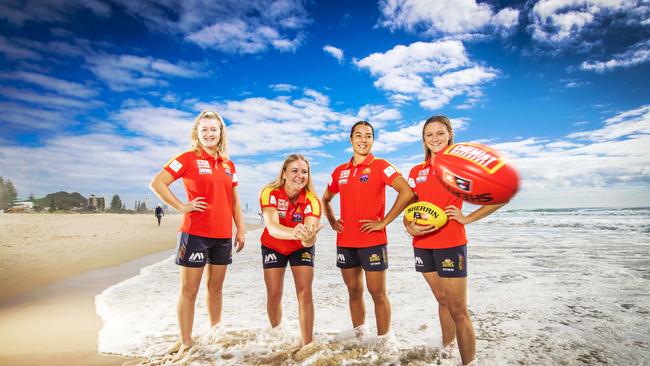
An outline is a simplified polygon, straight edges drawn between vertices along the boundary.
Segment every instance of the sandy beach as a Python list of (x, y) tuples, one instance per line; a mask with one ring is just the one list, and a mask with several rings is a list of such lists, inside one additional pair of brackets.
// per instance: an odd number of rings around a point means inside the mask
[(121, 365), (126, 358), (102, 356), (97, 353), (97, 335), (102, 323), (95, 311), (94, 297), (105, 288), (137, 274), (139, 269), (171, 255), (175, 244), (176, 232), (181, 219), (181, 215), (169, 215), (164, 217), (162, 225), (158, 227), (154, 215), (87, 214), (45, 214), (0, 214), (0, 345), (0, 365)]

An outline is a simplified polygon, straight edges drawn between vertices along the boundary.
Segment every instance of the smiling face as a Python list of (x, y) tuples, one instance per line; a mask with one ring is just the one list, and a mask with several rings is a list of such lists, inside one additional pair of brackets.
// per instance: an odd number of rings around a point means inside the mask
[(373, 131), (371, 127), (367, 125), (360, 124), (354, 127), (350, 140), (352, 147), (354, 153), (358, 155), (365, 156), (369, 154), (371, 150), (374, 140), (373, 135)]
[(294, 192), (302, 190), (308, 183), (309, 177), (309, 167), (307, 163), (303, 160), (295, 160), (287, 165), (286, 169), (282, 172), (282, 177), (284, 180), (284, 187), (286, 192), (292, 191)]
[(203, 147), (209, 150), (214, 150), (219, 146), (221, 131), (221, 127), (219, 122), (215, 119), (202, 118), (198, 123), (196, 128), (197, 128), (198, 137), (200, 142)]
[(425, 145), (430, 151), (434, 154), (449, 146), (449, 142), (451, 139), (451, 133), (448, 129), (443, 123), (439, 122), (432, 122), (427, 125), (424, 130), (423, 137)]

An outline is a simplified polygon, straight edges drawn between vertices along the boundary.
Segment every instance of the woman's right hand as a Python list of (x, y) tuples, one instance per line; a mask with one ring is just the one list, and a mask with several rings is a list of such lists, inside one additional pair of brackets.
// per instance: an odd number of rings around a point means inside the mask
[(184, 213), (188, 213), (196, 211), (203, 212), (207, 207), (207, 202), (204, 201), (204, 197), (196, 197), (196, 198), (190, 201), (183, 205), (183, 207), (181, 211)]
[(416, 224), (416, 220), (411, 220), (405, 227), (408, 233), (412, 236), (420, 236), (428, 234), (436, 230), (438, 230), (437, 229), (434, 224), (428, 225), (422, 225)]
[(332, 229), (338, 233), (342, 233), (344, 229), (343, 222), (340, 218), (333, 222), (335, 223), (330, 222), (330, 225)]

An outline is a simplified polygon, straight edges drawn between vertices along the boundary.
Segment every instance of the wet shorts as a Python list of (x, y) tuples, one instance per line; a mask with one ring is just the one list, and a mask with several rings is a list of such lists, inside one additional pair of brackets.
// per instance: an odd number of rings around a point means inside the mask
[(261, 248), (263, 267), (264, 269), (273, 268), (285, 268), (289, 262), (292, 266), (314, 266), (315, 249), (314, 246), (302, 248), (295, 251), (288, 255), (282, 254), (272, 249), (262, 245)]
[(436, 272), (441, 277), (467, 277), (467, 249), (466, 245), (456, 247), (441, 249), (430, 249), (414, 248), (415, 264), (415, 268), (417, 272)]
[(387, 245), (385, 244), (363, 248), (357, 248), (341, 247), (337, 246), (337, 267), (343, 269), (353, 268), (362, 266), (365, 271), (382, 271), (388, 269)]
[(187, 267), (203, 267), (207, 263), (215, 265), (226, 265), (232, 263), (232, 243), (231, 238), (210, 238), (188, 234), (180, 231), (178, 234), (176, 264)]

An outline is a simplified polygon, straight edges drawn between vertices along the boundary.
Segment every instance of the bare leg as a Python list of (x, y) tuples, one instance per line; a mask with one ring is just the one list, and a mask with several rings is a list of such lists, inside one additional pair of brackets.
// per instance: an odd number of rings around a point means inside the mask
[(313, 338), (314, 308), (312, 295), (313, 267), (309, 266), (292, 266), (291, 268), (294, 280), (299, 308), (299, 319), (303, 346), (312, 342)]
[(215, 265), (209, 264), (207, 268), (207, 296), (206, 300), (211, 326), (215, 326), (221, 321), (222, 303), (222, 290), (227, 268), (227, 265)]
[(375, 311), (376, 322), (378, 335), (385, 335), (390, 330), (391, 312), (391, 308), (389, 300), (387, 296), (386, 287), (386, 271), (365, 271), (366, 278), (368, 289), (373, 299)]
[(443, 346), (447, 346), (452, 343), (456, 336), (456, 326), (452, 318), (447, 305), (447, 295), (444, 289), (441, 276), (440, 278), (436, 272), (421, 273), (431, 289), (438, 303), (439, 317), (442, 333), (442, 338)]
[(181, 289), (177, 305), (177, 314), (181, 335), (182, 346), (186, 348), (192, 346), (192, 339), (191, 339), (193, 323), (195, 302), (200, 284), (203, 268), (196, 268), (180, 266), (180, 271)]
[(353, 268), (345, 269), (341, 269), (342, 276), (347, 287), (349, 295), (349, 305), (351, 318), (354, 328), (355, 328), (365, 323), (365, 305), (363, 297), (364, 286), (363, 271), (361, 266)]
[(282, 313), (281, 303), (283, 290), (284, 276), (286, 268), (270, 268), (268, 269), (264, 269), (264, 276), (267, 293), (267, 313), (271, 326), (276, 327), (281, 323)]
[(474, 360), (476, 351), (475, 342), (476, 342), (474, 329), (471, 321), (467, 307), (467, 278), (441, 278), (447, 297), (447, 305), (452, 318), (455, 324), (459, 350), (463, 364), (467, 364)]

